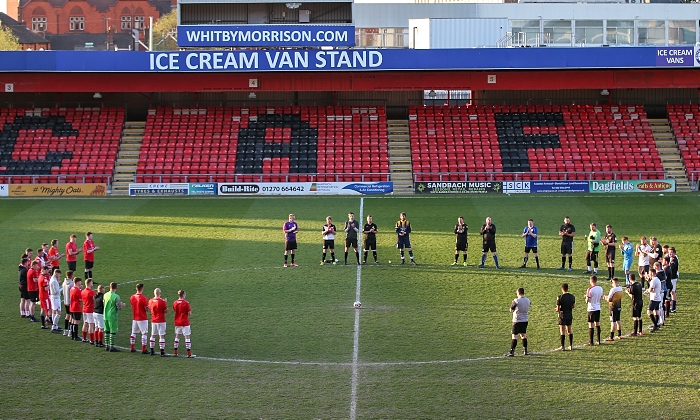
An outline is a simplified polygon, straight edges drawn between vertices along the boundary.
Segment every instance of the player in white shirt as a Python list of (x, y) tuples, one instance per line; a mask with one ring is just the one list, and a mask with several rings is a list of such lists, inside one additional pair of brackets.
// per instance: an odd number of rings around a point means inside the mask
[(596, 343), (600, 346), (600, 339), (601, 335), (600, 322), (601, 299), (603, 298), (604, 291), (597, 283), (597, 276), (594, 275), (590, 277), (590, 286), (587, 291), (586, 296), (589, 332), (589, 341), (586, 345), (590, 346), (594, 345), (594, 326), (597, 333), (597, 339)]
[(59, 269), (55, 269), (50, 279), (49, 284), (49, 296), (52, 321), (53, 325), (51, 331), (54, 333), (61, 333), (62, 329), (58, 325), (61, 312), (61, 295), (63, 291), (58, 279), (60, 278), (61, 272)]
[(518, 335), (521, 337), (524, 349), (523, 355), (528, 355), (530, 354), (527, 349), (528, 343), (526, 334), (529, 318), (529, 309), (531, 305), (530, 299), (524, 296), (524, 288), (518, 288), (516, 292), (517, 298), (512, 301), (510, 308), (510, 312), (513, 313), (512, 320), (512, 331), (511, 350), (504, 356), (509, 357), (513, 357), (517, 342)]
[(66, 311), (65, 322), (63, 334), (65, 336), (69, 336), (69, 324), (72, 323), (72, 318), (70, 314), (70, 289), (74, 286), (73, 277), (73, 271), (69, 270), (66, 274), (66, 277), (62, 283), (63, 301)]
[(652, 251), (651, 246), (647, 242), (646, 236), (640, 237), (640, 244), (636, 245), (635, 254), (638, 258), (638, 272), (642, 286), (647, 273), (649, 273), (649, 255)]
[(652, 268), (650, 272), (651, 276), (651, 280), (649, 282), (649, 286), (647, 290), (650, 296), (650, 300), (647, 313), (652, 322), (651, 332), (656, 332), (659, 328), (659, 310), (663, 297), (663, 292), (661, 282), (656, 273), (656, 269)]

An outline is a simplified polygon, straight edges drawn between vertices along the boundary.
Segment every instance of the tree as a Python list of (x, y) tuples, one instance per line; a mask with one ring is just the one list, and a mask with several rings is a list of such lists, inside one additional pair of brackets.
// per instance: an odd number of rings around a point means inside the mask
[(177, 36), (177, 11), (175, 10), (160, 17), (154, 25), (152, 29), (153, 35), (153, 44), (152, 49), (160, 51), (169, 50), (178, 50), (178, 45), (176, 40)]
[(4, 27), (0, 27), (0, 50), (4, 51), (13, 50), (21, 50), (22, 48), (17, 37), (13, 33), (10, 28)]

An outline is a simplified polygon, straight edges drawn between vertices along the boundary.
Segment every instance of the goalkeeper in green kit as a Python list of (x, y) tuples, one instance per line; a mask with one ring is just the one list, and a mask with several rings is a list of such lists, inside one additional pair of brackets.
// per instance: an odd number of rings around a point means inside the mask
[(116, 293), (117, 287), (117, 282), (110, 282), (110, 291), (103, 296), (104, 306), (105, 338), (106, 351), (116, 352), (120, 351), (115, 345), (115, 337), (118, 330), (118, 311), (125, 307), (125, 304), (121, 302), (119, 295)]
[[(601, 232), (597, 228), (595, 223), (590, 223), (590, 231), (588, 237), (588, 245), (587, 249), (586, 258), (587, 269), (583, 274), (588, 274), (597, 275), (598, 269), (598, 254), (600, 249), (601, 237)], [(593, 270), (591, 265), (591, 261), (593, 264)]]

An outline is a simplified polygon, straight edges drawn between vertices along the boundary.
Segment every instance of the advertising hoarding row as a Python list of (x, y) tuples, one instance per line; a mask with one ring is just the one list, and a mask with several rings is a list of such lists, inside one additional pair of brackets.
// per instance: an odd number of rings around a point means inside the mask
[(195, 195), (220, 195), (224, 196), (247, 195), (366, 195), (389, 194), (393, 193), (393, 182), (317, 182), (257, 183), (253, 182), (245, 183), (133, 183), (129, 185), (129, 196), (172, 196)]
[(107, 195), (107, 184), (103, 183), (80, 183), (76, 184), (0, 184), (0, 196), (9, 197), (103, 197)]
[(676, 188), (675, 180), (631, 180), (589, 181), (518, 181), (442, 182), (420, 182), (415, 184), (415, 192), (421, 194), (482, 194), (493, 193), (516, 194), (532, 194), (545, 193), (549, 194), (566, 193), (622, 193), (645, 192), (675, 192)]

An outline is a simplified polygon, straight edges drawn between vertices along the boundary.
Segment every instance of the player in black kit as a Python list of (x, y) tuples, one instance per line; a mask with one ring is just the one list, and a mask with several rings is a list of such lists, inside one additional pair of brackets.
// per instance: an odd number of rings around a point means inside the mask
[[(557, 350), (572, 350), (573, 346), (573, 335), (572, 331), (573, 309), (575, 306), (575, 299), (574, 295), (568, 292), (569, 288), (568, 283), (562, 283), (561, 288), (562, 294), (557, 298), (556, 311), (559, 314), (558, 321), (560, 332), (560, 337), (561, 347)], [(568, 332), (569, 346), (565, 348), (565, 332)]]
[(455, 252), (453, 266), (458, 264), (459, 252), (462, 251), (463, 259), (463, 265), (467, 267), (468, 233), (468, 225), (464, 223), (464, 220), (462, 216), (458, 216), (458, 222), (454, 228), (454, 232), (456, 236)]
[(376, 233), (378, 232), (377, 225), (373, 223), (372, 215), (367, 215), (367, 222), (363, 228), (364, 239), (363, 248), (364, 249), (363, 264), (366, 264), (369, 249), (372, 250), (375, 264), (379, 264), (377, 257), (376, 244)]
[(612, 231), (612, 226), (607, 224), (606, 229), (606, 233), (601, 243), (606, 246), (606, 254), (605, 258), (608, 269), (609, 274), (607, 280), (611, 280), (614, 276), (615, 272), (615, 267), (616, 241), (616, 235)]
[(484, 224), (481, 229), (480, 232), (483, 238), (483, 250), (481, 263), (477, 268), (484, 268), (484, 265), (486, 258), (488, 252), (491, 251), (492, 253), (496, 268), (496, 269), (500, 269), (497, 252), (496, 251), (496, 244), (495, 240), (496, 228), (495, 224), (492, 224), (492, 219), (489, 217), (487, 217)]
[(354, 213), (350, 212), (348, 215), (348, 219), (345, 223), (344, 231), (346, 232), (346, 236), (344, 256), (344, 264), (347, 265), (347, 261), (349, 246), (353, 248), (356, 256), (357, 264), (360, 265), (360, 260), (358, 248), (358, 244), (359, 222), (354, 219)]
[(631, 282), (627, 287), (627, 292), (630, 296), (632, 300), (632, 315), (634, 323), (634, 331), (627, 336), (639, 336), (643, 335), (642, 311), (643, 309), (643, 287), (638, 281), (637, 283), (635, 274), (630, 273), (629, 277)]
[(561, 256), (562, 262), (561, 267), (557, 268), (557, 270), (564, 270), (567, 256), (568, 258), (568, 271), (572, 271), (572, 263), (573, 243), (573, 239), (575, 235), (575, 227), (570, 223), (570, 219), (567, 215), (564, 219), (564, 224), (560, 226), (559, 234), (562, 238), (561, 251)]

